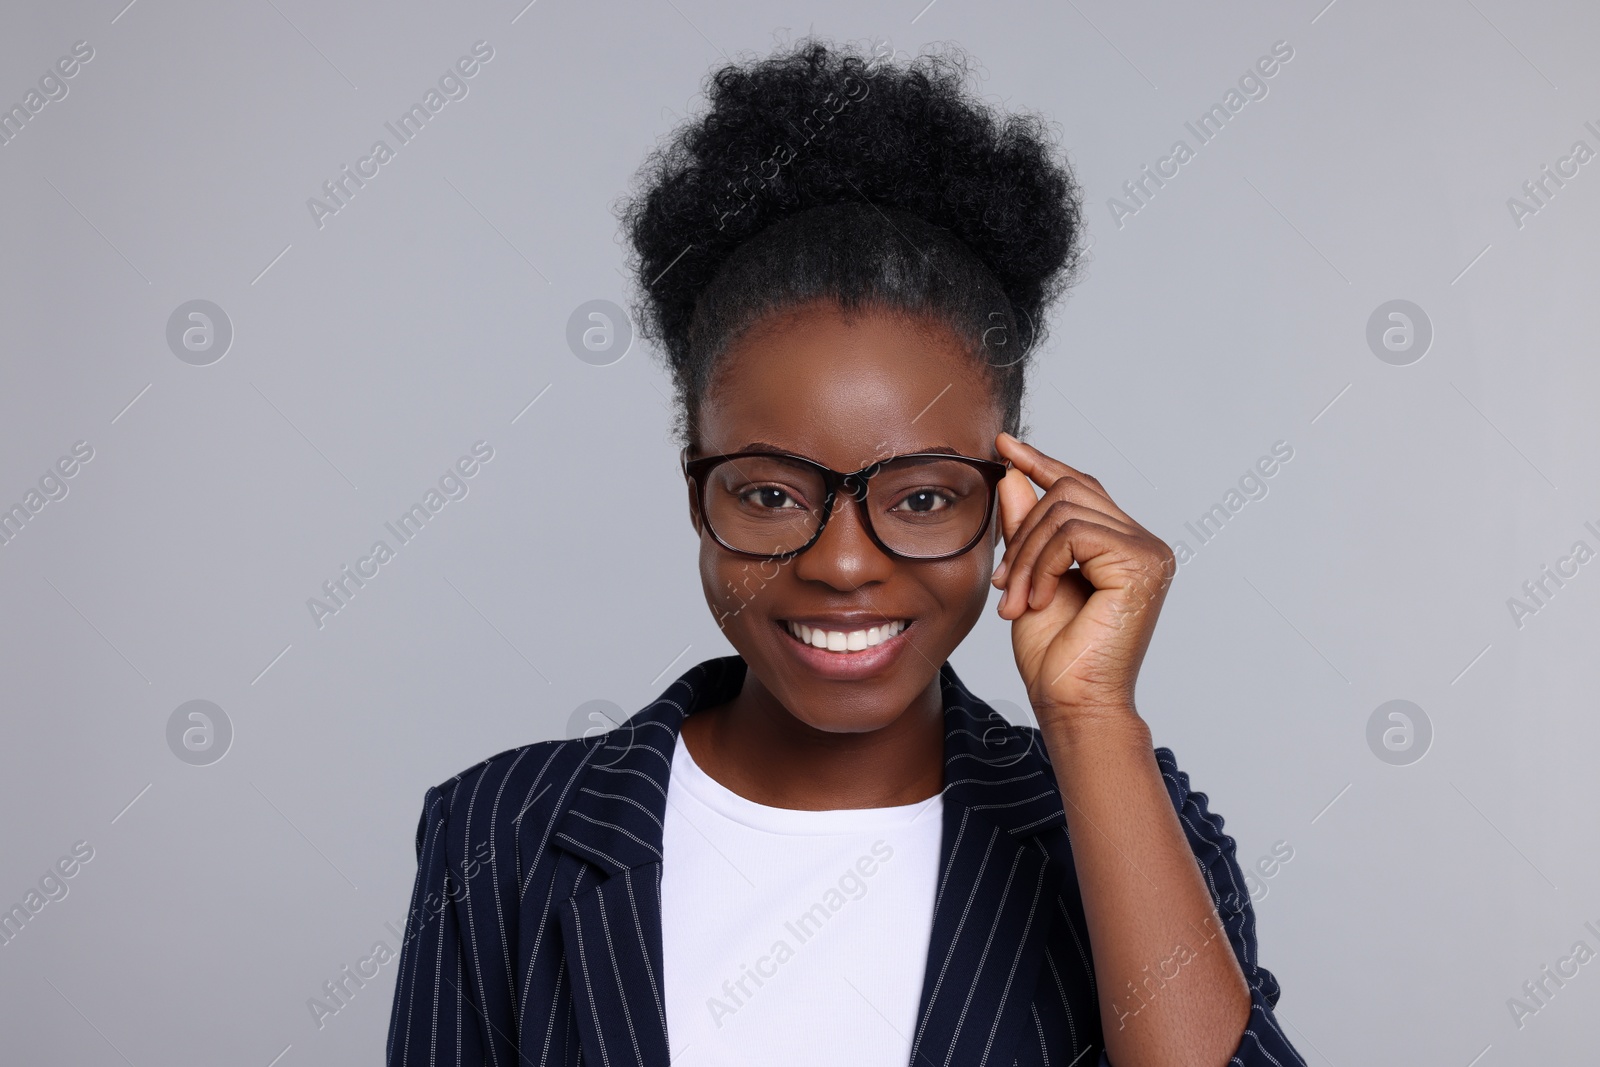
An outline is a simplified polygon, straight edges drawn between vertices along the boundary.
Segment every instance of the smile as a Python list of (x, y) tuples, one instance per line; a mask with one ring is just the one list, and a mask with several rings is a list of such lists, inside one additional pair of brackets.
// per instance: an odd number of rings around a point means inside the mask
[(905, 630), (911, 623), (905, 620), (897, 620), (883, 625), (852, 631), (828, 630), (785, 620), (781, 624), (788, 633), (802, 644), (835, 653), (859, 652), (879, 645), (890, 640)]

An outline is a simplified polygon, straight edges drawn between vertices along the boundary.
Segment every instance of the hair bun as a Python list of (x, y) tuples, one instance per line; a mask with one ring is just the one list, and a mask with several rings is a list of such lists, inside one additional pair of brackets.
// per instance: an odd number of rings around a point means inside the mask
[(994, 276), (1017, 312), (1039, 330), (1046, 306), (1071, 284), (1080, 258), (1081, 192), (1064, 160), (1058, 163), (1047, 123), (1032, 113), (998, 113), (965, 91), (970, 60), (956, 47), (925, 53), (897, 66), (888, 56), (806, 39), (769, 57), (721, 68), (708, 78), (708, 110), (679, 127), (649, 157), (637, 176), (634, 197), (619, 210), (634, 253), (630, 261), (642, 298), (638, 311), (641, 334), (661, 344), (675, 368), (688, 358), (688, 333), (697, 298), (735, 248), (775, 222), (814, 207), (846, 201), (898, 207), (948, 231), (972, 250)]

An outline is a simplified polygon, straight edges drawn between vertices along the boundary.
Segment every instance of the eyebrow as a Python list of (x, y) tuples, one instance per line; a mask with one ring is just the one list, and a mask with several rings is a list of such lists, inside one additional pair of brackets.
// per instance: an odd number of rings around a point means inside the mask
[[(745, 444), (734, 451), (741, 452), (765, 452), (789, 454), (793, 455), (798, 454), (792, 449), (784, 448), (764, 441), (753, 441)], [(905, 452), (894, 452), (893, 455), (904, 455), (918, 453), (931, 453), (946, 454), (956, 456), (965, 456), (965, 454), (954, 448), (942, 445), (913, 448)]]

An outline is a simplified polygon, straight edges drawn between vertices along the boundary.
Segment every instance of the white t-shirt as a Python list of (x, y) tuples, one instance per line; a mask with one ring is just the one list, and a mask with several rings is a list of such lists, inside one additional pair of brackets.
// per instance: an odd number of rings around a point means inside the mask
[(695, 764), (680, 736), (673, 754), (663, 829), (662, 903), (665, 1007), (673, 1067), (841, 1067), (908, 1063), (926, 965), (941, 844), (942, 794), (908, 806), (810, 811), (763, 806), (731, 792)]

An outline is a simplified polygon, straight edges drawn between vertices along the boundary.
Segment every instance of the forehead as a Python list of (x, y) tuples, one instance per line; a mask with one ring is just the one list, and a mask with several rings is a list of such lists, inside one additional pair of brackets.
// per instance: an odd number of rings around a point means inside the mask
[(992, 457), (1002, 418), (986, 376), (961, 337), (940, 321), (870, 308), (847, 315), (832, 302), (821, 302), (769, 318), (742, 336), (722, 358), (699, 410), (700, 447), (707, 454), (737, 451), (752, 441), (768, 442), (842, 470), (857, 469), (884, 455), (942, 446), (973, 456)]

